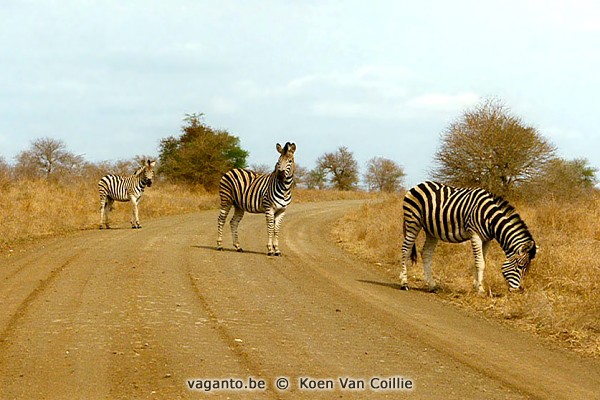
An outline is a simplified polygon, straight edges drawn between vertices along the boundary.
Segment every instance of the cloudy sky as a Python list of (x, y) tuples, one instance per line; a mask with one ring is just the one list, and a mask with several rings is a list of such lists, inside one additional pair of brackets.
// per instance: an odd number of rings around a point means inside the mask
[(427, 179), (440, 134), (461, 113), (485, 97), (499, 97), (518, 116), (535, 127), (558, 147), (561, 157), (586, 157), (594, 167), (600, 167), (600, 3), (592, 1), (523, 0), (483, 1), (454, 0), (366, 1), (264, 1), (136, 0), (124, 1), (14, 0), (0, 3), (0, 156), (9, 162), (35, 138), (47, 136), (64, 140), (70, 150), (93, 161), (129, 158), (138, 154), (157, 154), (160, 138), (178, 134), (185, 113), (203, 112), (207, 124), (239, 136), (243, 147), (250, 151), (249, 163), (275, 163), (275, 142), (296, 141), (298, 163), (311, 168), (319, 156), (344, 144), (353, 151), (362, 168), (373, 155), (391, 158), (406, 168), (408, 185)]

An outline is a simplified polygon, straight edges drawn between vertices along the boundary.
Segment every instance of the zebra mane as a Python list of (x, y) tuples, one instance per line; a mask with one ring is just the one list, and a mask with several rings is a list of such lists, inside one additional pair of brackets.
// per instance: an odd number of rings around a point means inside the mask
[(517, 211), (515, 209), (507, 200), (500, 196), (494, 196), (494, 201), (499, 208), (501, 209), (504, 214), (508, 217), (512, 215)]
[(139, 167), (133, 175), (137, 177), (137, 176), (141, 175), (144, 170), (145, 170), (145, 166), (140, 166), (142, 167)]
[[(517, 235), (522, 238), (526, 237), (533, 240), (533, 238), (529, 229), (525, 222), (516, 211), (516, 210), (507, 200), (500, 196), (494, 196), (494, 202), (504, 215), (510, 222), (514, 226), (518, 226), (518, 231), (521, 232)], [(535, 250), (536, 252), (535, 245), (530, 253), (531, 260), (535, 257)], [(503, 249), (507, 243), (500, 243)]]

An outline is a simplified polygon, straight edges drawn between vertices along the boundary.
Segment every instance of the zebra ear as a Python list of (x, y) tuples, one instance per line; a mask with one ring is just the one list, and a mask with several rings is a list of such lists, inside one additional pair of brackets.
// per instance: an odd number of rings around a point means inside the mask
[(536, 247), (534, 242), (533, 241), (529, 241), (525, 243), (518, 249), (518, 254), (521, 255), (525, 255), (526, 253), (530, 253), (530, 256), (533, 250), (533, 255), (532, 259), (535, 255), (535, 251)]
[(281, 154), (283, 154), (283, 150), (282, 146), (278, 143), (277, 142), (276, 147), (277, 151)]
[(294, 143), (290, 143), (292, 144), (289, 144), (288, 148), (288, 152), (293, 154), (296, 150), (296, 144)]
[(147, 165), (152, 168), (156, 165), (156, 161), (147, 160)]

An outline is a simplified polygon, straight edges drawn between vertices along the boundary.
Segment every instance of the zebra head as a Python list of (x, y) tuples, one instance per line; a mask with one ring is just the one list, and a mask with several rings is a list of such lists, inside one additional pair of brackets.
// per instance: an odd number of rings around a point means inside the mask
[(141, 178), (141, 180), (146, 186), (151, 187), (153, 182), (154, 174), (154, 166), (156, 165), (156, 161), (147, 160), (142, 163), (143, 165), (138, 170), (135, 175)]
[(533, 239), (526, 242), (521, 244), (520, 244), (514, 252), (508, 256), (502, 267), (502, 273), (509, 286), (510, 291), (522, 290), (521, 283), (522, 278), (526, 273), (532, 260), (535, 258), (537, 247)]
[(277, 173), (277, 178), (283, 180), (290, 179), (293, 177), (295, 168), (294, 155), (296, 148), (295, 143), (291, 143), (287, 142), (283, 147), (277, 142), (276, 148), (280, 155), (275, 168), (275, 172)]

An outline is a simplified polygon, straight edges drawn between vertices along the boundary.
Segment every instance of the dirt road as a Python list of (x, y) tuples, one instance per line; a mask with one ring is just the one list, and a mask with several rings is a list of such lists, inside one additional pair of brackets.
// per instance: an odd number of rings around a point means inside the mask
[[(512, 399), (517, 398), (582, 399), (600, 398), (600, 364), (547, 346), (527, 335), (465, 313), (438, 302), (434, 294), (398, 290), (397, 283), (340, 250), (326, 237), (331, 223), (358, 202), (335, 202), (311, 204), (292, 204), (282, 228), (281, 246), (284, 257), (267, 258), (265, 217), (247, 214), (239, 227), (245, 253), (214, 251), (217, 211), (146, 221), (142, 230), (131, 230), (123, 220), (122, 229), (85, 231), (65, 238), (46, 240), (21, 252), (0, 256), (0, 399), (51, 399), (304, 398), (369, 398)], [(248, 385), (250, 376), (256, 386), (264, 380), (265, 390), (250, 391), (207, 389), (207, 380), (234, 378), (228, 385)], [(339, 378), (355, 377), (358, 390), (343, 389)], [(276, 390), (277, 378), (288, 378), (289, 388), (283, 391)], [(333, 390), (308, 390), (319, 385)], [(385, 385), (396, 387), (375, 391)]]

